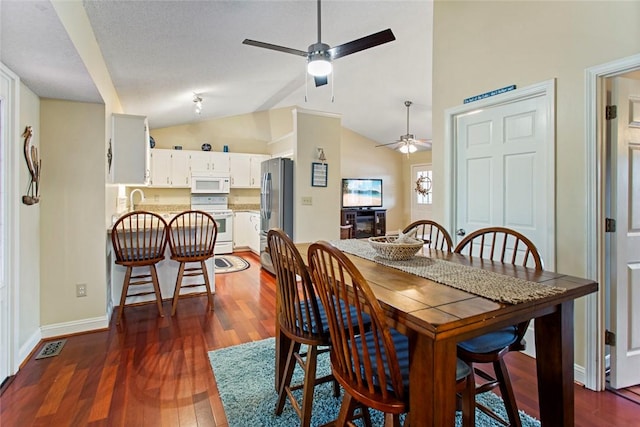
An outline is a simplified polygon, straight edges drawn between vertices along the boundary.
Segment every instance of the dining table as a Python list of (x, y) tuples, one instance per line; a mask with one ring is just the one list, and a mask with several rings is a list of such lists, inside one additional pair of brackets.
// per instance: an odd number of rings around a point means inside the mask
[[(393, 261), (379, 257), (365, 239), (348, 239), (329, 242), (344, 252), (366, 279), (386, 314), (389, 324), (408, 337), (410, 349), (409, 382), (409, 425), (424, 427), (454, 426), (456, 406), (456, 343), (505, 327), (533, 319), (535, 333), (538, 392), (541, 426), (574, 426), (574, 300), (597, 291), (599, 285), (595, 281), (550, 271), (545, 271), (424, 247), (410, 260)], [(284, 367), (289, 340), (276, 327), (276, 387)], [(296, 243), (305, 262), (310, 243)]]

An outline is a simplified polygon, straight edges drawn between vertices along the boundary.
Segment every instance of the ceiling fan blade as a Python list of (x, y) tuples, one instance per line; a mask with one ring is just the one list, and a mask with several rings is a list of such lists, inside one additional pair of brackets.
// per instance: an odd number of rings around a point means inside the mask
[(315, 86), (317, 87), (325, 85), (328, 83), (328, 76), (314, 76)]
[(376, 33), (331, 48), (327, 50), (331, 55), (332, 59), (336, 59), (351, 54), (395, 40), (395, 37), (390, 28)]
[(396, 144), (404, 143), (405, 142), (401, 141), (398, 140), (393, 142), (385, 144), (380, 144), (375, 146), (377, 149), (377, 147), (381, 147), (388, 146)]
[(301, 56), (306, 58), (309, 52), (296, 49), (281, 46), (263, 42), (253, 40), (249, 39), (244, 39), (243, 44), (269, 49)]

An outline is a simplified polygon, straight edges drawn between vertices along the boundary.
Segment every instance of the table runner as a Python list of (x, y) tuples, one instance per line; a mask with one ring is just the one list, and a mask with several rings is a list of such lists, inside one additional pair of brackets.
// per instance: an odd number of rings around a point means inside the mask
[(429, 279), (439, 283), (499, 302), (514, 304), (535, 300), (565, 292), (565, 289), (512, 277), (506, 276), (492, 272), (451, 262), (417, 255), (408, 260), (396, 261), (381, 258), (366, 240), (350, 239), (330, 242), (336, 247), (342, 251), (386, 266)]

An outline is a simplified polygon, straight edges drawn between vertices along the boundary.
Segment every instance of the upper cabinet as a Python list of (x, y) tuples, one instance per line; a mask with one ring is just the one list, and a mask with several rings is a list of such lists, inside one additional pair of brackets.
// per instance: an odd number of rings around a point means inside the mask
[(119, 114), (112, 114), (112, 138), (110, 143), (111, 161), (109, 172), (111, 182), (121, 184), (135, 184), (144, 185), (148, 184), (150, 175), (150, 153), (149, 134), (147, 118), (143, 116)]
[(261, 163), (265, 160), (269, 159), (270, 155), (241, 153), (229, 153), (230, 167), (231, 188), (260, 188), (260, 173)]
[(153, 149), (151, 152), (151, 171), (150, 186), (157, 187), (188, 188), (191, 184), (190, 161), (190, 156), (188, 151), (164, 149)]
[(228, 174), (230, 166), (229, 153), (222, 152), (200, 151), (190, 151), (191, 159), (191, 170), (192, 174), (202, 175), (219, 174)]

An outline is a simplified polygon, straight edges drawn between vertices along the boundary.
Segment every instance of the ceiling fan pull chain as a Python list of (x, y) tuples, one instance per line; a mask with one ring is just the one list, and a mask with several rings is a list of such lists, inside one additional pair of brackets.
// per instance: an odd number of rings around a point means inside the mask
[(305, 95), (304, 99), (306, 103), (308, 100), (308, 96), (307, 98), (308, 92), (308, 74), (309, 73), (305, 72)]
[(334, 100), (334, 88), (335, 76), (335, 72), (334, 70), (333, 78), (331, 80), (331, 101), (333, 104)]

